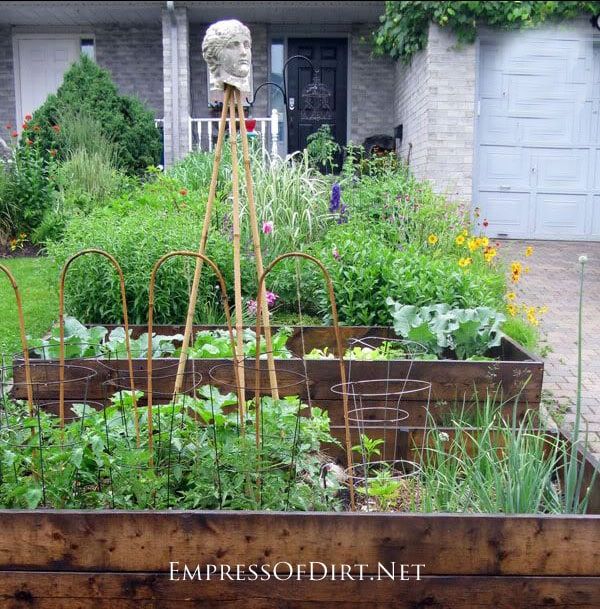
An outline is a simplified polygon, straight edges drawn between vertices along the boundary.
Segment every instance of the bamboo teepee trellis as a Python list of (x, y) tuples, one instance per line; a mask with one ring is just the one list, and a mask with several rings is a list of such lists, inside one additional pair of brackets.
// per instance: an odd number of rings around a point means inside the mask
[[(231, 151), (232, 172), (234, 289), (236, 342), (236, 350), (234, 361), (238, 371), (237, 377), (239, 382), (238, 395), (241, 421), (245, 412), (245, 393), (243, 335), (243, 307), (241, 277), (241, 241), (239, 181), (236, 112), (241, 138), (248, 206), (248, 214), (253, 242), (257, 279), (260, 280), (264, 270), (263, 266), (257, 215), (253, 189), (248, 140), (241, 94), (238, 89), (230, 85), (225, 85), (222, 111), (219, 123), (211, 180), (198, 252), (203, 257), (206, 253), (206, 247), (214, 203), (223, 148), (227, 115), (229, 115), (229, 136)], [(185, 327), (174, 390), (174, 395), (181, 391), (197, 301), (197, 292), (204, 259), (197, 257), (189, 300)], [(271, 393), (274, 399), (279, 398), (272, 345), (270, 321), (268, 307), (264, 306), (262, 312)], [(266, 303), (266, 288), (263, 282), (261, 290), (262, 301)]]

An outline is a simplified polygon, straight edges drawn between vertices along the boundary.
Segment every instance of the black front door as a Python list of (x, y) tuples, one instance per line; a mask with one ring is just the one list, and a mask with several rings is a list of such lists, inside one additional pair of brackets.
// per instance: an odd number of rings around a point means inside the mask
[(288, 69), (288, 153), (306, 148), (307, 136), (316, 131), (324, 123), (330, 124), (332, 134), (339, 145), (343, 147), (346, 143), (347, 115), (347, 40), (342, 38), (325, 39), (321, 38), (289, 38), (288, 43), (288, 58), (297, 55), (302, 55), (309, 58), (318, 71), (318, 80), (327, 86), (332, 95), (331, 100), (332, 119), (315, 122), (304, 117), (302, 111), (306, 105), (306, 98), (301, 97), (303, 92), (314, 78), (309, 63), (301, 59), (295, 59), (290, 62)]

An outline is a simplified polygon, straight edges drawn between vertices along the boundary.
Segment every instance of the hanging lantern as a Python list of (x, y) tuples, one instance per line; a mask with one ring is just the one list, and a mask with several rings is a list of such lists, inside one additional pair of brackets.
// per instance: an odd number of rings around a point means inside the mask
[(319, 80), (319, 75), (316, 69), (313, 74), (313, 79), (311, 83), (305, 87), (301, 94), (302, 103), (301, 112), (301, 121), (314, 122), (330, 121), (333, 119), (332, 100), (332, 94), (328, 87)]

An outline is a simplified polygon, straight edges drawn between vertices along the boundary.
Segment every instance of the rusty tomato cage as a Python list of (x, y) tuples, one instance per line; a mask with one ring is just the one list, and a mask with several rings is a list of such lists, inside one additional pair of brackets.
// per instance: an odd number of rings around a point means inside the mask
[[(321, 262), (304, 254), (288, 253), (263, 268), (254, 206), (246, 131), (240, 92), (226, 88), (206, 215), (198, 252), (171, 252), (156, 262), (150, 280), (148, 326), (129, 327), (123, 275), (117, 261), (100, 250), (80, 252), (66, 263), (60, 281), (60, 354), (56, 359), (35, 360), (28, 347), (19, 289), (9, 270), (0, 266), (13, 285), (19, 314), (22, 356), (2, 366), (0, 429), (0, 499), (15, 508), (0, 510), (0, 600), (9, 609), (232, 607), (357, 608), (529, 609), (539, 607), (597, 609), (600, 582), (600, 488), (592, 486), (587, 515), (386, 512), (373, 500), (374, 473), (405, 484), (421, 475), (421, 453), (427, 447), (408, 444), (410, 432), (448, 411), (448, 403), (462, 396), (473, 405), (493, 386), (501, 386), (507, 395), (522, 394), (530, 406), (538, 404), (543, 364), (506, 339), (499, 350), (504, 359), (494, 362), (423, 361), (416, 357), (387, 361), (356, 361), (344, 357), (353, 340), (394, 340), (391, 328), (339, 327), (332, 282)], [(64, 282), (69, 266), (82, 254), (107, 258), (119, 276), (126, 338), (125, 360), (66, 360), (64, 333)], [(266, 303), (265, 279), (276, 265), (289, 261), (316, 265), (322, 272), (334, 322), (330, 328), (294, 327), (289, 343), (294, 358), (274, 358), (271, 321)], [(178, 255), (195, 260), (194, 276), (179, 357), (152, 360), (154, 284), (162, 265)], [(233, 164), (234, 314), (230, 314), (225, 283), (217, 265), (205, 253), (228, 115)], [(197, 291), (203, 267), (218, 278), (232, 359), (193, 360), (189, 355)], [(244, 355), (239, 233), (238, 123), (240, 132), (258, 279), (255, 358)], [(129, 339), (148, 331), (146, 358), (132, 358)], [(594, 481), (595, 461), (582, 462), (582, 488)], [(312, 348), (330, 348), (331, 358), (311, 361), (304, 356)], [(236, 577), (216, 577), (222, 570)]]

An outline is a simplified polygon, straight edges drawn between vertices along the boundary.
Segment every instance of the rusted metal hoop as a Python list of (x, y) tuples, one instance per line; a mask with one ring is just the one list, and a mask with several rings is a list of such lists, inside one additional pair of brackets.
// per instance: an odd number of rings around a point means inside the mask
[(25, 373), (27, 388), (27, 395), (29, 411), (29, 415), (33, 416), (33, 392), (31, 378), (31, 373), (29, 357), (29, 353), (22, 305), (22, 301), (19, 288), (15, 278), (11, 271), (5, 266), (0, 263), (0, 269), (8, 278), (14, 291), (18, 313), (20, 337), (25, 365)]
[[(152, 339), (155, 289), (157, 272), (166, 261), (177, 256), (196, 258), (197, 263), (205, 262), (211, 267), (217, 278), (221, 291), (226, 320), (233, 354), (235, 351), (235, 340), (233, 334), (225, 281), (221, 272), (216, 264), (209, 258), (203, 254), (187, 250), (178, 250), (163, 255), (155, 264), (152, 270), (150, 279), (149, 290), (148, 333), (147, 374), (148, 374), (147, 385), (148, 430), (149, 438), (150, 465), (152, 465), (153, 457), (152, 453), (153, 447), (152, 406)], [(234, 366), (238, 400), (241, 392), (238, 375), (237, 366)], [(175, 391), (179, 385), (178, 378), (183, 375), (183, 368), (179, 365), (174, 386)]]
[[(331, 311), (340, 371), (340, 376), (342, 387), (342, 398), (344, 415), (346, 448), (347, 467), (353, 467), (352, 454), (352, 447), (350, 431), (346, 373), (344, 365), (344, 353), (341, 335), (339, 328), (339, 320), (332, 280), (326, 268), (320, 260), (303, 252), (289, 252), (280, 255), (268, 265), (259, 280), (256, 302), (256, 369), (255, 394), (256, 422), (256, 441), (258, 447), (260, 434), (259, 428), (260, 414), (260, 389), (259, 384), (260, 346), (261, 317), (263, 304), (262, 299), (266, 277), (278, 263), (288, 258), (302, 258), (308, 260), (319, 267), (324, 277), (329, 296)], [(351, 479), (349, 485), (351, 509), (356, 510), (353, 481)]]
[(60, 360), (59, 377), (60, 381), (59, 392), (59, 412), (61, 429), (64, 427), (64, 376), (65, 356), (64, 333), (64, 289), (67, 272), (71, 265), (77, 258), (90, 254), (104, 256), (114, 266), (119, 278), (125, 334), (125, 342), (132, 395), (137, 446), (140, 446), (140, 435), (134, 379), (129, 332), (129, 325), (124, 276), (120, 265), (112, 255), (103, 250), (95, 248), (89, 248), (80, 251), (68, 258), (61, 271), (59, 293), (59, 329), (60, 337), (59, 356)]

